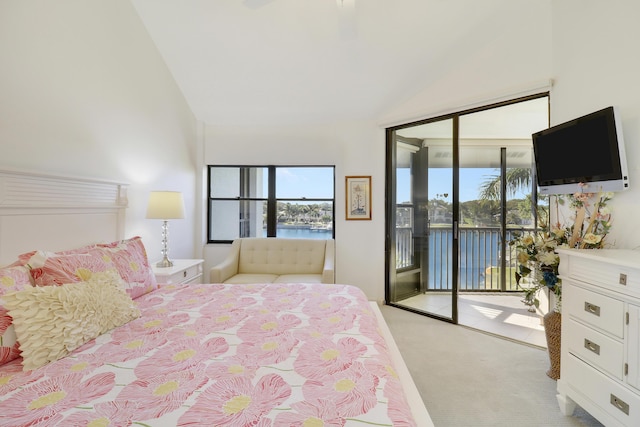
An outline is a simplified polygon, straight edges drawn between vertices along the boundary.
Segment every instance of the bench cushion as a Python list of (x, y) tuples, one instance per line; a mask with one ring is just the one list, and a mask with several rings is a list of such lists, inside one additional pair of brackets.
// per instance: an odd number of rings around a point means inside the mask
[(224, 281), (224, 283), (235, 284), (241, 284), (264, 283), (271, 283), (277, 279), (278, 275), (272, 274), (262, 274), (258, 273), (254, 274), (244, 274), (240, 273), (242, 274), (237, 274)]
[(322, 283), (322, 274), (284, 274), (278, 276), (272, 283)]
[(238, 274), (272, 274), (276, 275), (289, 274), (322, 274), (324, 263), (326, 242), (322, 240), (294, 239), (247, 239), (242, 241), (238, 266)]

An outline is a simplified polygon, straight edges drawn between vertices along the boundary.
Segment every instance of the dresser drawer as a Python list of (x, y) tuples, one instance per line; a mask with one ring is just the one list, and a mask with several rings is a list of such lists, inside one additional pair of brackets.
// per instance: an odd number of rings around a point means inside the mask
[(202, 270), (201, 268), (193, 267), (186, 272), (186, 274), (184, 273), (181, 275), (183, 276), (182, 283), (201, 283), (202, 281), (203, 273), (202, 275)]
[(190, 267), (183, 270), (170, 275), (167, 279), (167, 284), (185, 283), (189, 283), (197, 280), (202, 274), (202, 265), (198, 264)]
[(568, 322), (564, 322), (562, 326), (567, 328), (567, 332), (565, 336), (569, 352), (590, 363), (597, 368), (606, 372), (618, 379), (622, 381), (624, 366), (624, 347), (622, 343), (604, 335), (577, 322), (570, 318)]
[[(625, 265), (615, 265), (607, 261), (585, 258), (576, 257), (571, 259), (569, 267), (569, 276), (573, 277), (616, 292), (629, 293), (640, 297), (640, 272), (637, 268), (631, 268)], [(605, 249), (603, 253), (607, 253)]]
[(575, 285), (570, 279), (563, 280), (563, 312), (586, 323), (620, 338), (623, 338), (624, 322), (624, 305), (622, 301), (608, 297), (599, 293), (591, 291)]
[(203, 272), (203, 260), (198, 260), (181, 259), (177, 260), (173, 260), (173, 266), (165, 268), (160, 268), (156, 266), (153, 266), (153, 270), (157, 281), (160, 284), (175, 284), (198, 283), (202, 282)]
[(632, 392), (628, 389), (571, 355), (568, 355), (570, 359), (563, 370), (563, 381), (570, 385), (574, 392), (583, 395), (591, 401), (625, 426), (640, 426), (640, 396)]

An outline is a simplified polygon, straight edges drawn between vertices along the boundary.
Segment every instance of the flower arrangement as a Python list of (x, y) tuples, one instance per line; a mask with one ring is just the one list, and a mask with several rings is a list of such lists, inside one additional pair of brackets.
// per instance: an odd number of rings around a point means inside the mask
[[(574, 213), (562, 226), (559, 220), (555, 225), (549, 227), (545, 224), (540, 225), (538, 230), (531, 234), (518, 234), (509, 242), (510, 246), (515, 246), (517, 257), (517, 268), (515, 274), (517, 284), (525, 293), (523, 301), (533, 312), (539, 305), (538, 292), (545, 287), (556, 295), (556, 303), (555, 310), (560, 312), (562, 288), (561, 281), (558, 277), (559, 256), (556, 252), (556, 248), (561, 247), (588, 249), (596, 249), (605, 247), (605, 239), (611, 228), (611, 211), (606, 203), (613, 197), (613, 193), (589, 193), (581, 191), (568, 197), (570, 210)], [(526, 277), (531, 277), (529, 286), (521, 286), (521, 280)], [(558, 196), (557, 201), (558, 205), (565, 205), (565, 200), (562, 196)], [(581, 190), (586, 186), (581, 185)], [(559, 218), (559, 212), (555, 215)]]

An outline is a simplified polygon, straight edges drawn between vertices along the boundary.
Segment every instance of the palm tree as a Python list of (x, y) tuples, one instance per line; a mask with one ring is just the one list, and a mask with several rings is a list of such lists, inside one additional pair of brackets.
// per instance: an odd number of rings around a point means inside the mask
[(309, 214), (315, 222), (319, 220), (321, 208), (319, 204), (310, 204), (312, 205), (308, 205), (309, 209)]
[[(506, 175), (506, 183), (507, 193), (512, 195), (520, 190), (526, 193), (531, 189), (532, 179), (532, 172), (531, 168), (512, 168), (507, 170)], [(479, 196), (481, 200), (500, 200), (500, 188), (501, 184), (500, 175), (493, 175), (486, 181), (482, 183)], [(535, 214), (538, 219), (538, 223), (548, 223), (549, 219), (549, 207), (537, 202), (537, 208)], [(529, 207), (533, 213), (534, 205), (533, 200), (529, 196)], [(549, 196), (544, 196), (538, 195), (538, 202), (547, 200)]]
[[(523, 190), (525, 191), (531, 188), (532, 172), (530, 168), (509, 168), (505, 174), (507, 189), (507, 193), (514, 194), (519, 190)], [(500, 175), (493, 175), (486, 181), (482, 183), (479, 196), (480, 199), (489, 200), (499, 200), (501, 191), (501, 182)]]

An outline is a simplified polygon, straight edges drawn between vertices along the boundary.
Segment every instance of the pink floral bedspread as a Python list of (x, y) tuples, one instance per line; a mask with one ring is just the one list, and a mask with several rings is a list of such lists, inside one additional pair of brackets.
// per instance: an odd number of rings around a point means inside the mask
[(358, 288), (346, 285), (309, 284), (191, 285), (166, 286), (136, 299), (142, 313), (141, 317), (91, 341), (65, 358), (33, 371), (23, 372), (20, 358), (0, 367), (0, 425), (5, 426), (99, 426), (127, 426), (133, 424), (145, 426), (366, 426), (411, 426), (415, 424), (374, 315), (365, 296)]

